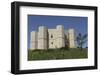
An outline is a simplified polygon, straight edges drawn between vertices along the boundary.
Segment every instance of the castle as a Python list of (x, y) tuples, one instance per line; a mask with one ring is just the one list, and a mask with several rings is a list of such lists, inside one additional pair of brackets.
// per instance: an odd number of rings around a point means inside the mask
[(74, 29), (71, 29), (73, 28), (66, 30), (68, 31), (64, 30), (64, 26), (62, 25), (57, 25), (55, 29), (49, 29), (45, 26), (39, 26), (38, 31), (32, 31), (30, 37), (31, 35), (30, 40), (30, 48), (31, 50), (40, 49), (46, 49), (44, 50), (49, 49), (62, 48), (63, 47), (76, 48), (75, 37), (75, 33)]

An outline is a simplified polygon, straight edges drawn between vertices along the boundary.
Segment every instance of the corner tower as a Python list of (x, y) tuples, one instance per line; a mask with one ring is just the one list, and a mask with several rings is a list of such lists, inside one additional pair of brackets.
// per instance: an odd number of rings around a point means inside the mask
[(57, 46), (58, 48), (65, 47), (65, 43), (64, 34), (64, 29), (63, 25), (57, 25)]
[(37, 49), (37, 32), (36, 31), (32, 31), (31, 33), (30, 44), (30, 49), (32, 50)]
[(68, 32), (69, 45), (70, 48), (76, 48), (75, 43), (75, 33), (74, 29), (69, 29)]
[(38, 30), (38, 49), (47, 49), (48, 45), (47, 44), (47, 30), (46, 26), (40, 26)]

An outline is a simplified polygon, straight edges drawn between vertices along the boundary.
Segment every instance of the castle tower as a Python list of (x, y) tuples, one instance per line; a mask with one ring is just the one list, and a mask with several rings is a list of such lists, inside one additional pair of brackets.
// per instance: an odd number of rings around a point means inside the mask
[(40, 26), (38, 32), (38, 49), (47, 49), (48, 45), (47, 44), (47, 28), (44, 26)]
[(55, 29), (48, 29), (48, 48), (52, 49), (57, 48), (57, 41), (56, 43), (57, 37), (57, 30)]
[(64, 34), (64, 27), (61, 25), (57, 25), (57, 43), (58, 47), (57, 45), (58, 48), (65, 47)]
[(37, 32), (33, 31), (31, 32), (30, 45), (30, 49), (32, 50), (37, 49)]
[(75, 34), (74, 29), (69, 29), (68, 32), (69, 43), (69, 47), (72, 48), (76, 48), (75, 43)]

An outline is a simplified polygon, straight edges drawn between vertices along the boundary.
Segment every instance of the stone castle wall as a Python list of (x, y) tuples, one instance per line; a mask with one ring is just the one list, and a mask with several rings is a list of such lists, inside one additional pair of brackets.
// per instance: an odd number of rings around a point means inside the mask
[(75, 41), (75, 33), (74, 29), (69, 29), (68, 34), (69, 44), (70, 48), (76, 48)]
[(47, 49), (47, 28), (44, 26), (40, 26), (38, 32), (38, 49)]
[(30, 45), (30, 49), (34, 50), (35, 49), (47, 49), (51, 48), (49, 49), (58, 48), (65, 47), (65, 43), (66, 39), (65, 41), (65, 36), (67, 36), (67, 37), (69, 41), (69, 47), (71, 48), (75, 48), (76, 47), (75, 44), (75, 33), (74, 29), (69, 29), (66, 35), (66, 33), (64, 30), (64, 27), (61, 25), (57, 25), (56, 29), (46, 29), (48, 28), (44, 26), (40, 26), (38, 30), (38, 32), (32, 31), (31, 34)]

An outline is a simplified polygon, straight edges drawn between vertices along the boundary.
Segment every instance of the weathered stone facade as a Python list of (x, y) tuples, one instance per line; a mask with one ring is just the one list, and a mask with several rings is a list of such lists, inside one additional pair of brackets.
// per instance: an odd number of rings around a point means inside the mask
[[(71, 48), (76, 48), (75, 39), (75, 33), (74, 29), (70, 29), (66, 31), (63, 26), (64, 25), (56, 25), (58, 26), (54, 29), (49, 29), (45, 26), (40, 26), (38, 30), (38, 32), (34, 31), (31, 32), (30, 47), (30, 49), (34, 50), (35, 49), (49, 49), (50, 48), (51, 49), (64, 47), (69, 46)], [(66, 42), (67, 40), (67, 44), (66, 46)]]

